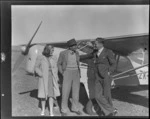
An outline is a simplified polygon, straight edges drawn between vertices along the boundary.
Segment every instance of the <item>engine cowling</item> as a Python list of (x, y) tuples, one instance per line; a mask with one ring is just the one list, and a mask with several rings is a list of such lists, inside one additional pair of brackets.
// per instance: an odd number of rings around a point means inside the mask
[(42, 53), (44, 46), (41, 46), (35, 45), (30, 48), (27, 58), (26, 67), (26, 69), (27, 73), (32, 74), (34, 74), (34, 68), (37, 57), (39, 55)]

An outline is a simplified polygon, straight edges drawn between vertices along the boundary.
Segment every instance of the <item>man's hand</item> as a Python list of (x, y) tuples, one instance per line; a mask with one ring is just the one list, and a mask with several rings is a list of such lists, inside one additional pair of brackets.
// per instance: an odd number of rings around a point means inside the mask
[(93, 44), (89, 41), (85, 44), (92, 47), (93, 47)]
[(61, 73), (63, 77), (64, 71), (61, 72)]

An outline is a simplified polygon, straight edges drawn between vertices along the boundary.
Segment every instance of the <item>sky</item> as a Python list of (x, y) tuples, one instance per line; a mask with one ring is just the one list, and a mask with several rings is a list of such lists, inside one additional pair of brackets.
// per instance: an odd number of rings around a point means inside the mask
[(73, 38), (77, 40), (84, 39), (93, 39), (97, 37), (109, 37), (125, 35), (144, 33), (149, 33), (149, 5), (12, 5), (11, 10), (12, 8), (12, 15), (11, 19), (12, 23), (12, 46), (17, 45), (23, 44), (27, 44), (33, 35), (42, 20), (42, 24), (35, 37), (34, 38), (32, 43), (43, 43), (58, 42), (67, 41)]

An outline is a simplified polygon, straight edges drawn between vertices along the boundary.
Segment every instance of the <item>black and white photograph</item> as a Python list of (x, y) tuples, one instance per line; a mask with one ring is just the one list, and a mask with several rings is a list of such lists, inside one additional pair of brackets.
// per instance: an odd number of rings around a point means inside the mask
[[(148, 44), (149, 40), (149, 5), (111, 5), (11, 5), (11, 116), (16, 117), (20, 116), (25, 117), (31, 116), (36, 117), (53, 117), (57, 116), (61, 117), (68, 116), (95, 116), (99, 117), (130, 116), (140, 116), (149, 117), (149, 91), (148, 87), (149, 83), (149, 72), (149, 60), (149, 48)], [(1, 62), (4, 62), (7, 57), (4, 53), (1, 53)]]

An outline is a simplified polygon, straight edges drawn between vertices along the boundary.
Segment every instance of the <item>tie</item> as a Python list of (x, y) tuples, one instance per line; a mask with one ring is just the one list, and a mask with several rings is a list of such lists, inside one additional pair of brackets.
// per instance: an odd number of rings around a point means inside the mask
[(96, 58), (98, 58), (98, 54), (96, 54)]
[(97, 52), (97, 57), (99, 57), (100, 53), (100, 51)]

